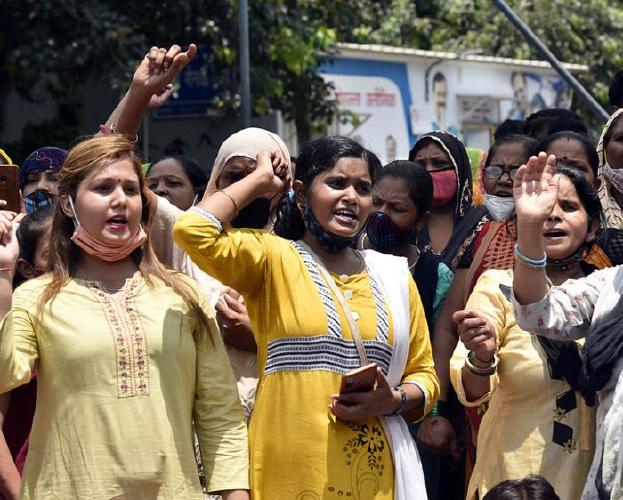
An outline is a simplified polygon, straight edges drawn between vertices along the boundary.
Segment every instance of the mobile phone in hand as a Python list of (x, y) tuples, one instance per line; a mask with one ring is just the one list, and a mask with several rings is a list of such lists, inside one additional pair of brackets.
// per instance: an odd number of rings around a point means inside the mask
[(341, 394), (356, 392), (366, 392), (374, 389), (376, 379), (377, 367), (376, 363), (372, 363), (348, 372), (342, 375), (340, 393)]

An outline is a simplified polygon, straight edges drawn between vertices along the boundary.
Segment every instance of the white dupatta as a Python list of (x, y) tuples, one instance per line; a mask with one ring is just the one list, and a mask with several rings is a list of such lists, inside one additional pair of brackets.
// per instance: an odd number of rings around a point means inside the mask
[[(369, 249), (362, 252), (369, 273), (372, 273), (382, 288), (383, 294), (390, 308), (393, 326), (393, 352), (387, 377), (392, 387), (400, 384), (406, 365), (409, 350), (410, 320), (409, 281), (411, 277), (406, 259), (379, 253)], [(379, 418), (389, 442), (393, 460), (395, 477), (394, 500), (427, 500), (423, 470), (418, 452), (404, 419), (400, 416), (386, 416)]]

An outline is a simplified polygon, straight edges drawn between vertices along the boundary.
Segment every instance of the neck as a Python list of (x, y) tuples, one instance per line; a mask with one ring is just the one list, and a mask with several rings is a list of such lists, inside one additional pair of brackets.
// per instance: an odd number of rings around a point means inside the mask
[(91, 255), (82, 252), (82, 258), (75, 271), (74, 276), (83, 279), (101, 282), (104, 287), (111, 289), (121, 289), (125, 283), (126, 279), (133, 277), (138, 272), (138, 267), (131, 257), (112, 262), (105, 261)]
[(321, 260), (329, 271), (338, 274), (354, 274), (361, 271), (361, 260), (352, 248), (347, 248), (338, 252), (330, 252), (323, 247), (310, 232), (306, 230), (302, 239)]
[(567, 268), (563, 270), (558, 268), (548, 267), (546, 268), (546, 272), (547, 276), (554, 285), (559, 285), (570, 279), (574, 279), (579, 278), (585, 276), (582, 270), (579, 262), (575, 262), (577, 263), (572, 264)]
[(449, 210), (447, 206), (436, 209), (430, 212), (428, 223), (428, 231), (431, 243), (431, 247), (433, 251), (438, 253), (444, 250), (451, 236), (454, 229), (454, 211), (451, 205)]

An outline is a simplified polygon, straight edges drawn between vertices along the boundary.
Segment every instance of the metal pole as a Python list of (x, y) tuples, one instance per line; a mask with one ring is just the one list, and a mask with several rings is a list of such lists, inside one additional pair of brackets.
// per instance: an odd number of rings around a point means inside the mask
[(250, 82), (249, 43), (248, 20), (248, 4), (247, 0), (239, 0), (239, 31), (240, 45), (239, 49), (240, 53), (240, 83), (241, 103), (242, 123), (245, 128), (249, 127), (251, 123), (251, 107)]
[(544, 58), (548, 61), (557, 72), (579, 95), (596, 115), (605, 122), (609, 117), (608, 113), (603, 108), (571, 73), (565, 69), (557, 59), (541, 41), (530, 29), (503, 0), (493, 0), (493, 2), (498, 8), (521, 33), (524, 37), (540, 54)]

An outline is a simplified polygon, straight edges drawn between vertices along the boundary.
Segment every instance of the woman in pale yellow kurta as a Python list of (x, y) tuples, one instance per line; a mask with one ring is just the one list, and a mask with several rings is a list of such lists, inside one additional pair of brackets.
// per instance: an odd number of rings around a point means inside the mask
[[(342, 374), (361, 365), (344, 311), (320, 271), (320, 265), (304, 243), (291, 241), (262, 231), (222, 229), (220, 219), (226, 219), (234, 212), (214, 216), (219, 207), (204, 201), (179, 219), (175, 228), (176, 240), (199, 266), (226, 284), (235, 288), (244, 296), (258, 344), (258, 364), (260, 375), (255, 407), (250, 421), (251, 491), (254, 499), (318, 499), (323, 498), (394, 499), (394, 472), (388, 440), (376, 414), (350, 421), (337, 418), (329, 407), (332, 395), (338, 394)], [(350, 307), (361, 333), (369, 360), (376, 363), (386, 374), (393, 354), (392, 316), (375, 278), (364, 269), (356, 272), (330, 273)], [(409, 279), (409, 349), (401, 386), (418, 387), (422, 395), (420, 415), (437, 399), (438, 385), (434, 370), (424, 313), (414, 283)], [(225, 203), (230, 195), (243, 207), (254, 193), (238, 195), (233, 184), (222, 197), (218, 192), (206, 201)], [(307, 165), (298, 157), (297, 178)], [(258, 185), (252, 174), (247, 177), (250, 186)], [(360, 146), (356, 145), (352, 154), (363, 154)], [(263, 164), (258, 156), (258, 171)]]
[(0, 393), (28, 382), (36, 370), (38, 385), (36, 409), (21, 490), (21, 499), (203, 499), (194, 453), (193, 422), (198, 435), (209, 491), (222, 492), (224, 500), (248, 500), (248, 464), (247, 432), (232, 373), (210, 308), (193, 280), (166, 269), (156, 260), (143, 227), (148, 224), (149, 205), (138, 157), (133, 153), (134, 144), (122, 135), (93, 137), (72, 148), (59, 174), (59, 201), (55, 208), (50, 241), (49, 272), (20, 286), (11, 299), (10, 276), (17, 257), (16, 244), (0, 246), (0, 360)]
[(471, 401), (466, 395), (462, 377), (465, 361), (466, 349), (462, 342), (458, 343), (451, 360), (451, 381), (461, 403), (468, 407), (477, 407), (489, 403), (478, 433), (476, 463), (465, 498), (474, 499), (477, 490), (481, 497), (499, 482), (509, 479), (520, 479), (532, 474), (542, 475), (553, 485), (560, 498), (572, 500), (580, 498), (593, 455), (594, 445), (594, 410), (588, 407), (579, 393), (572, 390), (567, 382), (559, 375), (553, 378), (548, 365), (547, 355), (537, 338), (517, 326), (509, 293), (513, 279), (511, 270), (489, 270), (482, 275), (466, 305), (467, 310), (474, 311), (486, 318), (496, 330), (497, 354), (500, 360), (497, 370), (490, 380), (490, 391), (477, 400)]
[[(581, 496), (594, 452), (594, 428), (593, 409), (586, 406), (595, 404), (595, 393), (582, 384), (582, 361), (575, 341), (558, 342), (533, 336), (518, 326), (512, 303), (513, 270), (490, 270), (482, 275), (469, 298), (465, 309), (454, 314), (461, 340), (451, 359), (451, 380), (459, 398), (464, 405), (474, 407), (489, 403), (478, 432), (476, 464), (468, 487), (467, 499), (482, 498), (495, 484), (508, 479), (520, 479), (530, 474), (541, 474), (551, 483), (561, 498), (575, 500)], [(547, 253), (539, 260), (529, 259), (515, 246), (516, 270), (525, 267), (544, 269), (550, 282), (556, 285), (582, 277), (595, 269), (583, 262), (586, 245), (592, 241), (599, 227), (600, 205), (594, 189), (579, 170), (559, 164), (555, 166), (557, 191), (549, 217), (532, 231), (541, 231)], [(519, 234), (527, 230), (518, 225)], [(522, 189), (515, 185), (515, 194)]]

